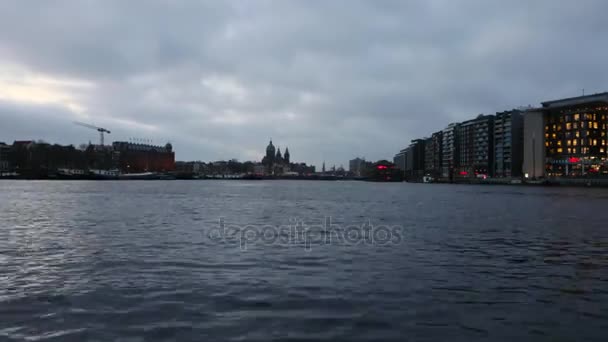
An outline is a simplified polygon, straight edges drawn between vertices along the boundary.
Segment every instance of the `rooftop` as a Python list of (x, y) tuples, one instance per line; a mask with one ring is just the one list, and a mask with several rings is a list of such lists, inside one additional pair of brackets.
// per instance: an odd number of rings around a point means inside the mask
[(542, 102), (542, 108), (555, 108), (582, 104), (596, 102), (604, 102), (608, 103), (608, 92), (604, 92), (602, 93), (598, 93), (590, 95), (581, 96), (562, 99)]

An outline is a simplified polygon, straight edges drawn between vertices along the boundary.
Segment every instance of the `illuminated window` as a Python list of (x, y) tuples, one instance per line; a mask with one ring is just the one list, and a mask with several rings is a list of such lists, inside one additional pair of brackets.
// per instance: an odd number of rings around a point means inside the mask
[(585, 128), (585, 121), (582, 121), (580, 124), (581, 129), (582, 128)]
[(568, 153), (571, 154), (572, 153), (572, 149), (571, 148), (567, 148)]
[(561, 131), (562, 130), (562, 126), (560, 125), (561, 126), (557, 126), (557, 131)]
[(571, 130), (572, 126), (573, 125), (569, 122), (567, 123), (566, 124), (566, 128), (567, 130)]
[(575, 132), (575, 137), (579, 138), (580, 136), (580, 132), (578, 131)]
[(560, 140), (558, 140), (557, 143), (558, 146), (562, 146), (562, 141)]
[(552, 139), (556, 139), (556, 133), (552, 133)]
[(557, 153), (563, 153), (563, 149), (562, 148), (558, 148), (557, 151)]
[(571, 146), (571, 140), (567, 140), (567, 146)]
[(604, 153), (605, 152), (604, 148), (600, 148), (600, 153)]
[(593, 127), (594, 129), (598, 129), (598, 122), (593, 122)]
[(601, 145), (604, 146), (606, 145), (606, 142), (603, 138), (601, 141)]
[(545, 131), (548, 131), (549, 130), (549, 126), (545, 126)]
[(578, 144), (578, 140), (574, 139), (573, 142), (573, 146), (577, 146)]
[(598, 139), (593, 139), (593, 146), (597, 146), (598, 141), (596, 140)]
[(549, 142), (545, 142), (545, 146), (548, 147), (549, 147)]
[(573, 148), (572, 151), (573, 154), (576, 154), (577, 152), (577, 148)]
[(583, 145), (585, 145), (585, 139), (581, 139), (580, 143), (581, 147)]
[(580, 115), (578, 114), (574, 114), (574, 120), (577, 121), (580, 119)]
[(573, 129), (578, 129), (578, 124), (577, 123), (573, 123), (573, 127), (572, 125)]

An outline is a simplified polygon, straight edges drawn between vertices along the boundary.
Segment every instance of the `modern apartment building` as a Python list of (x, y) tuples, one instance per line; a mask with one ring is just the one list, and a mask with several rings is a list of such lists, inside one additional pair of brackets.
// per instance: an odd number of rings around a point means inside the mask
[(455, 167), (458, 167), (459, 143), (459, 130), (460, 124), (456, 123), (452, 123), (443, 130), (441, 131), (442, 135), (442, 147), (441, 170), (441, 178), (453, 179)]
[(464, 178), (484, 177), (493, 176), (494, 164), (494, 146), (493, 142), (494, 134), (494, 115), (479, 115), (477, 118), (460, 123), (459, 142), (459, 160), (457, 169), (458, 171), (457, 176)]
[(510, 111), (499, 112), (495, 114), (493, 136), (494, 145), (494, 169), (493, 173), (494, 177), (522, 177), (523, 149), (523, 118), (522, 111), (518, 110), (512, 110)]
[(431, 137), (425, 140), (425, 155), (424, 168), (425, 174), (434, 178), (438, 178), (441, 177), (442, 171), (441, 167), (442, 157), (443, 132), (439, 131), (440, 132), (433, 133)]

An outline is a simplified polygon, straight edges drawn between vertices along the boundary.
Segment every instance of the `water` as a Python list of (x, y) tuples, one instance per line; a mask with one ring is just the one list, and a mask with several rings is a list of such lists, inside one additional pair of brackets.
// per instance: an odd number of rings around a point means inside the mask
[[(411, 341), (605, 341), (608, 328), (608, 192), (602, 189), (364, 183), (360, 182), (260, 181), (72, 182), (0, 181), (0, 341), (40, 340), (71, 341), (277, 341), (282, 340)], [(374, 226), (400, 227), (390, 242), (338, 238), (349, 226), (367, 222)], [(260, 232), (264, 225), (286, 226), (302, 220), (311, 229), (308, 241), (293, 237), (286, 230), (277, 231), (275, 242), (244, 234), (246, 224), (250, 232)], [(231, 234), (218, 235), (220, 217)], [(320, 226), (331, 216), (330, 233)], [(327, 244), (327, 235), (337, 238)]]

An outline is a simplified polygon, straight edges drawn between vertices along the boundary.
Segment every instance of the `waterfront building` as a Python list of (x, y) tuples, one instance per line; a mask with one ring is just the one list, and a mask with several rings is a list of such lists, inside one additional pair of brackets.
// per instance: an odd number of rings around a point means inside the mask
[(459, 132), (460, 124), (456, 123), (450, 123), (442, 132), (442, 146), (441, 169), (441, 177), (452, 180), (454, 175), (454, 170), (458, 167), (459, 157)]
[(443, 134), (440, 130), (439, 132), (433, 133), (431, 137), (426, 139), (425, 144), (424, 171), (425, 175), (435, 178), (441, 177), (442, 146), (443, 142)]
[(510, 110), (496, 113), (494, 121), (494, 135), (493, 139), (494, 143), (494, 168), (493, 177), (521, 177), (523, 157), (523, 118), (522, 111), (518, 110)]
[[(590, 95), (543, 102), (542, 107), (526, 113), (527, 119), (523, 121), (525, 125), (534, 124), (530, 127), (525, 127), (524, 149), (527, 153), (525, 160), (525, 172), (531, 177), (530, 167), (533, 163), (534, 169), (539, 161), (545, 166), (541, 176), (560, 177), (572, 176), (573, 177), (597, 174), (608, 174), (607, 154), (608, 92)], [(544, 158), (538, 161), (538, 152), (533, 156), (527, 151), (536, 151), (539, 143), (544, 145)], [(534, 157), (534, 163), (529, 159)], [(538, 131), (541, 125), (542, 130)]]
[(425, 157), (425, 138), (421, 139), (416, 139), (412, 140), (410, 145), (407, 149), (407, 159), (405, 167), (405, 180), (410, 181), (420, 181), (424, 175)]
[(160, 146), (145, 144), (118, 141), (113, 143), (112, 146), (119, 170), (124, 173), (159, 172), (175, 171), (175, 155), (172, 146), (169, 142), (164, 146)]
[(458, 159), (457, 176), (461, 178), (468, 178), (492, 176), (493, 170), (493, 149), (494, 115), (479, 115), (477, 118), (460, 123), (459, 142), (459, 152)]
[(530, 109), (523, 113), (524, 120), (523, 147), (523, 162), (522, 171), (524, 178), (535, 179), (545, 177), (545, 153), (544, 124), (544, 112), (540, 109)]
[(395, 155), (393, 159), (393, 163), (394, 163), (396, 169), (400, 170), (404, 175), (406, 170), (406, 169), (408, 149), (406, 148), (401, 150), (400, 151), (400, 152)]
[(362, 174), (363, 168), (365, 164), (365, 160), (364, 158), (360, 158), (356, 158), (349, 161), (349, 172), (355, 176), (359, 177), (363, 175)]

